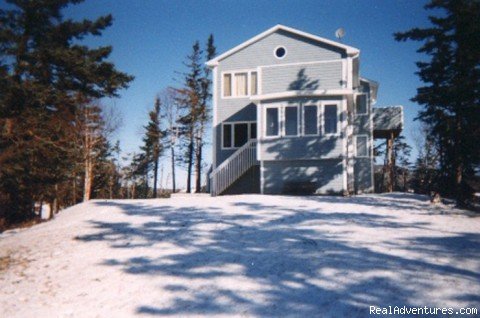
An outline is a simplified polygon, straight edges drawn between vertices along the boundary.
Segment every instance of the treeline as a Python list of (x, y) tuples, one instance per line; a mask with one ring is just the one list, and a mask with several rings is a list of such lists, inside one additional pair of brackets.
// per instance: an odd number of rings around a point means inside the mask
[(165, 88), (156, 98), (143, 131), (142, 144), (138, 152), (126, 157), (121, 156), (120, 142), (113, 142), (112, 135), (121, 124), (121, 120), (115, 110), (101, 105), (100, 98), (116, 97), (120, 89), (127, 88), (133, 77), (117, 70), (107, 59), (113, 49), (109, 46), (92, 49), (80, 43), (88, 35), (98, 36), (113, 23), (109, 14), (93, 21), (85, 20), (78, 22), (63, 18), (62, 11), (65, 7), (80, 2), (75, 0), (48, 0), (30, 1), (8, 0), (9, 9), (0, 10), (0, 229), (13, 224), (39, 218), (39, 205), (49, 206), (50, 218), (61, 208), (96, 198), (140, 198), (157, 197), (160, 193), (157, 188), (162, 156), (171, 159), (168, 191), (176, 191), (176, 167), (180, 165), (187, 170), (187, 191), (201, 192), (204, 167), (203, 153), (210, 116), (209, 105), (212, 84), (210, 71), (203, 62), (214, 57), (215, 51), (212, 35), (207, 39), (204, 52), (197, 41), (183, 64), (186, 71), (178, 74), (178, 87)]
[(477, 144), (480, 140), (480, 22), (480, 2), (468, 0), (433, 0), (424, 7), (429, 10), (434, 10), (435, 14), (429, 17), (432, 26), (425, 28), (414, 28), (406, 32), (394, 34), (397, 41), (413, 40), (424, 43), (417, 51), (427, 56), (428, 60), (417, 62), (418, 76), (425, 85), (417, 89), (417, 95), (411, 100), (423, 106), (417, 118), (423, 123), (423, 140), (418, 159), (415, 164), (413, 181), (416, 190), (426, 192), (434, 191), (444, 196), (454, 198), (459, 206), (469, 206), (474, 199), (473, 193), (480, 190), (475, 185), (478, 181), (480, 170), (480, 148)]
[[(204, 160), (204, 147), (206, 143), (206, 134), (210, 127), (211, 112), (210, 107), (212, 81), (210, 69), (204, 63), (214, 57), (216, 51), (212, 34), (205, 43), (205, 49), (202, 50), (198, 41), (193, 44), (191, 53), (187, 57), (184, 63), (186, 71), (179, 73), (180, 78), (178, 87), (167, 87), (156, 97), (153, 108), (149, 113), (149, 121), (143, 128), (142, 144), (139, 151), (130, 155), (127, 159), (130, 163), (123, 168), (123, 174), (126, 181), (124, 185), (128, 198), (155, 198), (162, 195), (177, 191), (176, 180), (176, 167), (179, 166), (185, 169), (187, 173), (186, 182), (186, 192), (205, 192), (204, 183), (208, 176), (202, 174), (206, 167)], [(161, 193), (157, 190), (160, 169), (160, 159), (168, 156), (171, 162), (167, 180), (165, 184), (168, 189), (162, 189)], [(194, 188), (191, 186), (194, 179)]]
[(118, 172), (115, 154), (118, 147), (109, 143), (109, 135), (114, 128), (114, 118), (109, 118), (97, 102), (100, 98), (117, 96), (118, 91), (128, 86), (133, 77), (116, 69), (114, 65), (107, 61), (112, 49), (109, 45), (92, 49), (81, 44), (81, 40), (89, 35), (98, 36), (112, 24), (111, 15), (103, 16), (93, 21), (85, 20), (78, 22), (63, 18), (62, 11), (66, 6), (80, 2), (75, 0), (46, 0), (30, 1), (8, 0), (9, 9), (0, 10), (0, 227), (35, 218), (35, 202), (46, 202), (54, 213), (60, 208), (91, 197), (112, 197), (117, 184)]

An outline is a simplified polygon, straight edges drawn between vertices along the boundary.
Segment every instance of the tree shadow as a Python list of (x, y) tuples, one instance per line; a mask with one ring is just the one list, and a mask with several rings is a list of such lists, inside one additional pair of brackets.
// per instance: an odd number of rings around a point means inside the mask
[[(100, 206), (117, 206), (127, 215), (145, 218), (145, 222), (91, 222), (95, 233), (77, 237), (81, 242), (105, 241), (113, 248), (138, 248), (139, 255), (128, 258), (113, 257), (103, 260), (103, 265), (117, 267), (128, 274), (167, 277), (169, 282), (159, 287), (158, 301), (138, 305), (136, 313), (150, 315), (213, 315), (284, 316), (365, 317), (370, 305), (422, 305), (423, 295), (435, 287), (432, 278), (449, 276), (469, 282), (473, 287), (468, 291), (458, 290), (458, 301), (471, 302), (478, 300), (472, 292), (479, 289), (479, 272), (449, 264), (437, 264), (433, 259), (437, 252), (456, 258), (456, 250), (466, 258), (478, 258), (478, 254), (473, 248), (480, 241), (480, 236), (471, 234), (447, 242), (424, 235), (412, 239), (411, 249), (424, 254), (423, 259), (413, 259), (398, 253), (381, 252), (350, 240), (349, 222), (362, 229), (366, 228), (401, 230), (421, 229), (429, 225), (421, 222), (404, 223), (394, 217), (367, 212), (334, 212), (337, 198), (327, 197), (304, 197), (314, 201), (321, 200), (332, 204), (332, 210), (322, 211), (309, 205), (304, 207), (288, 207), (274, 202), (266, 203), (274, 197), (265, 196), (258, 202), (242, 202), (242, 195), (221, 208), (216, 207), (215, 200), (205, 208), (189, 206), (140, 206), (134, 202), (95, 202)], [(155, 246), (158, 242), (171, 243), (179, 249), (167, 255), (142, 255), (144, 246)], [(374, 203), (359, 197), (357, 205), (363, 209)], [(317, 230), (312, 224), (330, 225), (328, 231)], [(173, 302), (164, 302), (161, 296), (165, 293), (172, 295)], [(242, 282), (251, 288), (241, 287)]]

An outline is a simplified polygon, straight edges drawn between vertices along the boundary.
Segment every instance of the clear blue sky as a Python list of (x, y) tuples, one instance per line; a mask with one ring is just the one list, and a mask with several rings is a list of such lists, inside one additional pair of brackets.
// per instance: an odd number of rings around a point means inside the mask
[(70, 7), (67, 11), (68, 16), (92, 19), (100, 15), (111, 13), (114, 18), (113, 26), (108, 29), (101, 38), (88, 39), (87, 43), (92, 45), (109, 44), (113, 46), (112, 60), (119, 69), (135, 76), (135, 80), (127, 90), (122, 91), (120, 98), (105, 101), (106, 104), (114, 104), (123, 115), (124, 123), (117, 136), (125, 152), (137, 151), (141, 139), (140, 132), (147, 119), (147, 112), (152, 106), (155, 95), (163, 88), (174, 84), (175, 72), (183, 70), (182, 62), (185, 56), (190, 53), (193, 42), (197, 39), (204, 44), (210, 32), (214, 34), (217, 50), (220, 54), (278, 23), (323, 37), (335, 40), (334, 31), (341, 26), (347, 31), (342, 43), (361, 49), (360, 68), (361, 76), (380, 82), (377, 106), (402, 104), (405, 110), (405, 135), (413, 147), (412, 134), (418, 124), (412, 121), (420, 107), (409, 100), (415, 94), (420, 82), (415, 74), (416, 68), (414, 62), (422, 58), (415, 51), (419, 44), (414, 42), (400, 43), (395, 41), (392, 34), (412, 27), (428, 25), (427, 13), (423, 8), (425, 1), (412, 0), (408, 1), (378, 0), (345, 1), (339, 0), (317, 1), (261, 1), (219, 1), (99, 0), (88, 0), (82, 4)]

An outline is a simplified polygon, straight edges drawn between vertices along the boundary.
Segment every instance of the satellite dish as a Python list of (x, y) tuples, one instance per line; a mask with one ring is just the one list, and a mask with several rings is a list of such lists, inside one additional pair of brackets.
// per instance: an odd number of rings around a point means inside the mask
[(345, 32), (344, 28), (340, 28), (335, 31), (335, 36), (339, 39), (343, 38), (345, 36)]

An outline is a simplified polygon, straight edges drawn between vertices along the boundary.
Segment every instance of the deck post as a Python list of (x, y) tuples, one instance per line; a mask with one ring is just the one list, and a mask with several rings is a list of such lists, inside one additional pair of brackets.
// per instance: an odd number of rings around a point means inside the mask
[(387, 171), (388, 175), (387, 192), (393, 192), (394, 182), (394, 176), (393, 155), (393, 149), (394, 135), (391, 131), (387, 139)]

